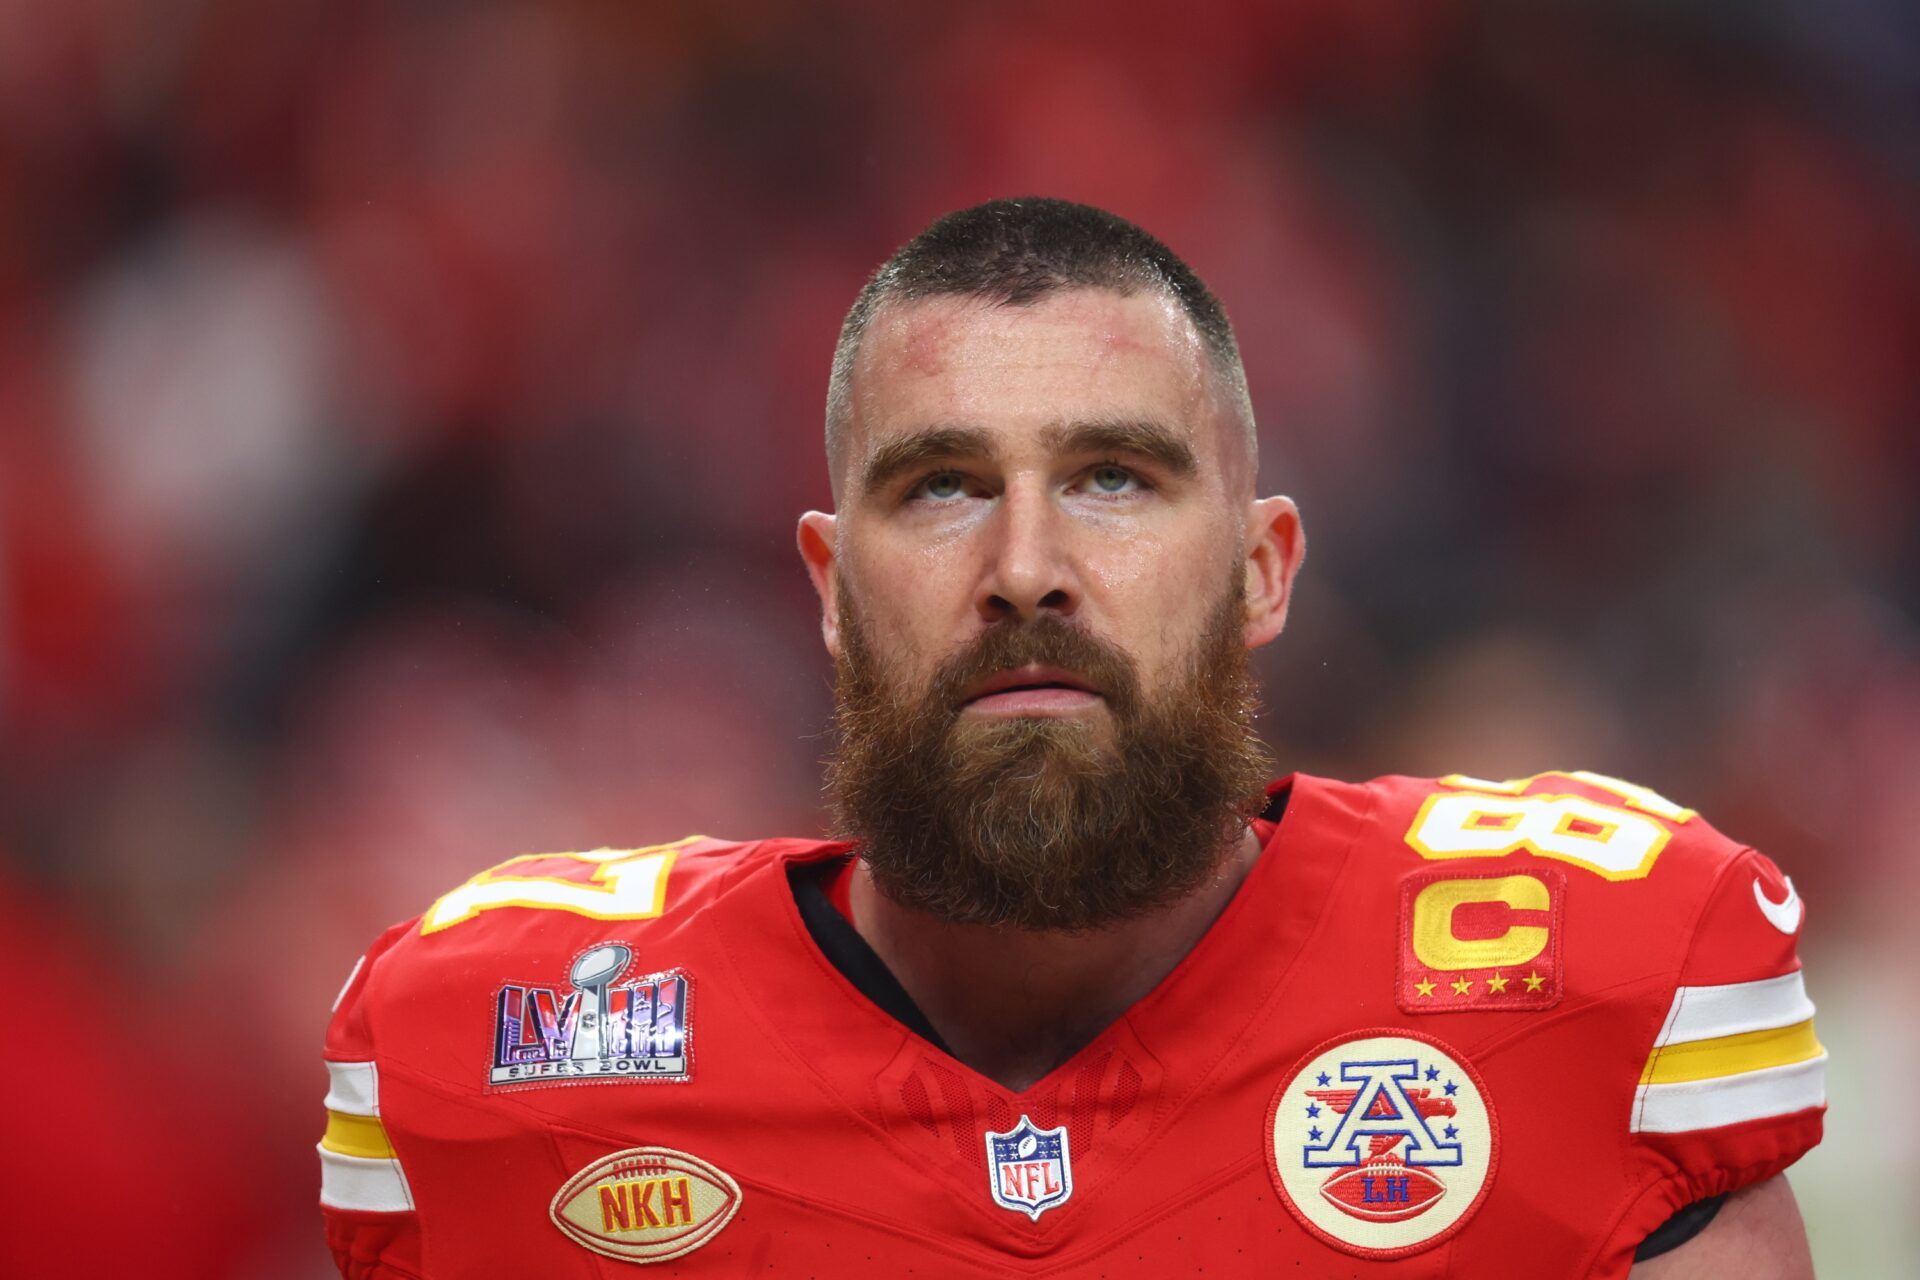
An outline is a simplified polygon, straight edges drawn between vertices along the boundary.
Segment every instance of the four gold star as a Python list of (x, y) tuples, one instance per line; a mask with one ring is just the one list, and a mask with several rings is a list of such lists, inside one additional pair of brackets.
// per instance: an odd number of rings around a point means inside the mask
[[(1485, 980), (1488, 992), (1496, 995), (1505, 994), (1511, 979), (1496, 971), (1494, 975)], [(1418, 998), (1433, 998), (1436, 990), (1436, 984), (1431, 975), (1426, 975), (1413, 984)], [(1546, 980), (1535, 970), (1528, 973), (1522, 980), (1527, 992), (1537, 992), (1542, 989)], [(1469, 995), (1474, 985), (1474, 980), (1462, 977), (1447, 984), (1454, 993), (1463, 996)]]

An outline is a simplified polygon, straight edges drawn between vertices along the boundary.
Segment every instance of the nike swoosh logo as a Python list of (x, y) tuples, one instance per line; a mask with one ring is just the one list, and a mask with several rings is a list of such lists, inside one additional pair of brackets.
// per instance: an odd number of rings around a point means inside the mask
[(1760, 878), (1756, 876), (1753, 883), (1753, 890), (1756, 903), (1770, 924), (1783, 934), (1792, 935), (1799, 929), (1803, 916), (1804, 908), (1790, 878), (1785, 878), (1786, 896), (1781, 902), (1775, 903), (1766, 896)]

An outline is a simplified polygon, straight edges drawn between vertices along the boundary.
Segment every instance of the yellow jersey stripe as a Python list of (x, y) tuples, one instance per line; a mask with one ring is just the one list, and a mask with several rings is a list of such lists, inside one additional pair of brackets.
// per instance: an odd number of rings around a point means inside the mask
[(1700, 1131), (1762, 1119), (1785, 1117), (1823, 1108), (1826, 1103), (1824, 1077), (1827, 1055), (1823, 1052), (1803, 1062), (1701, 1080), (1640, 1085), (1636, 1090), (1631, 1128), (1634, 1132), (1673, 1133)]
[(1644, 1085), (1686, 1082), (1714, 1078), (1805, 1062), (1824, 1052), (1815, 1035), (1811, 1018), (1788, 1026), (1665, 1045), (1654, 1050), (1647, 1060), (1640, 1083)]
[(352, 1115), (329, 1109), (327, 1126), (320, 1145), (323, 1149), (337, 1154), (370, 1159), (391, 1159), (396, 1154), (381, 1121), (377, 1117)]

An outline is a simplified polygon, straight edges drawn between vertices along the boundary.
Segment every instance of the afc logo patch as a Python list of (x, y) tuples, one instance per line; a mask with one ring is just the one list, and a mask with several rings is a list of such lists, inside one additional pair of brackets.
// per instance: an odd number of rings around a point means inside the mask
[(1390, 1258), (1418, 1252), (1446, 1240), (1463, 1226), (1490, 1189), (1498, 1156), (1497, 1122), (1478, 1074), (1438, 1041), (1415, 1033), (1384, 1030), (1359, 1032), (1327, 1041), (1300, 1061), (1276, 1092), (1268, 1112), (1267, 1164), (1280, 1197), (1304, 1228), (1322, 1241), (1357, 1257)]
[(1412, 873), (1402, 881), (1396, 999), (1399, 1009), (1410, 1014), (1491, 1010), (1543, 1010), (1558, 1004), (1562, 995), (1561, 934), (1565, 892), (1564, 874), (1554, 867), (1503, 868), (1481, 871), (1442, 868)]

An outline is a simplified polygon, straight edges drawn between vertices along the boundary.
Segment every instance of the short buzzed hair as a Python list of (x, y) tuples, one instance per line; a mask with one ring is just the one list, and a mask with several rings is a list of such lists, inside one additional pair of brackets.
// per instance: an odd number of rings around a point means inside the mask
[(829, 461), (837, 459), (848, 407), (852, 369), (867, 329), (883, 304), (941, 296), (966, 296), (1005, 306), (1028, 306), (1059, 290), (1097, 286), (1128, 295), (1144, 290), (1157, 290), (1177, 302), (1196, 330), (1233, 411), (1242, 422), (1250, 462), (1257, 457), (1257, 439), (1244, 370), (1232, 326), (1220, 302), (1191, 268), (1162, 242), (1138, 226), (1102, 209), (1054, 198), (1024, 197), (989, 201), (942, 216), (887, 259), (866, 282), (845, 318), (834, 354), (826, 408), (826, 442)]

